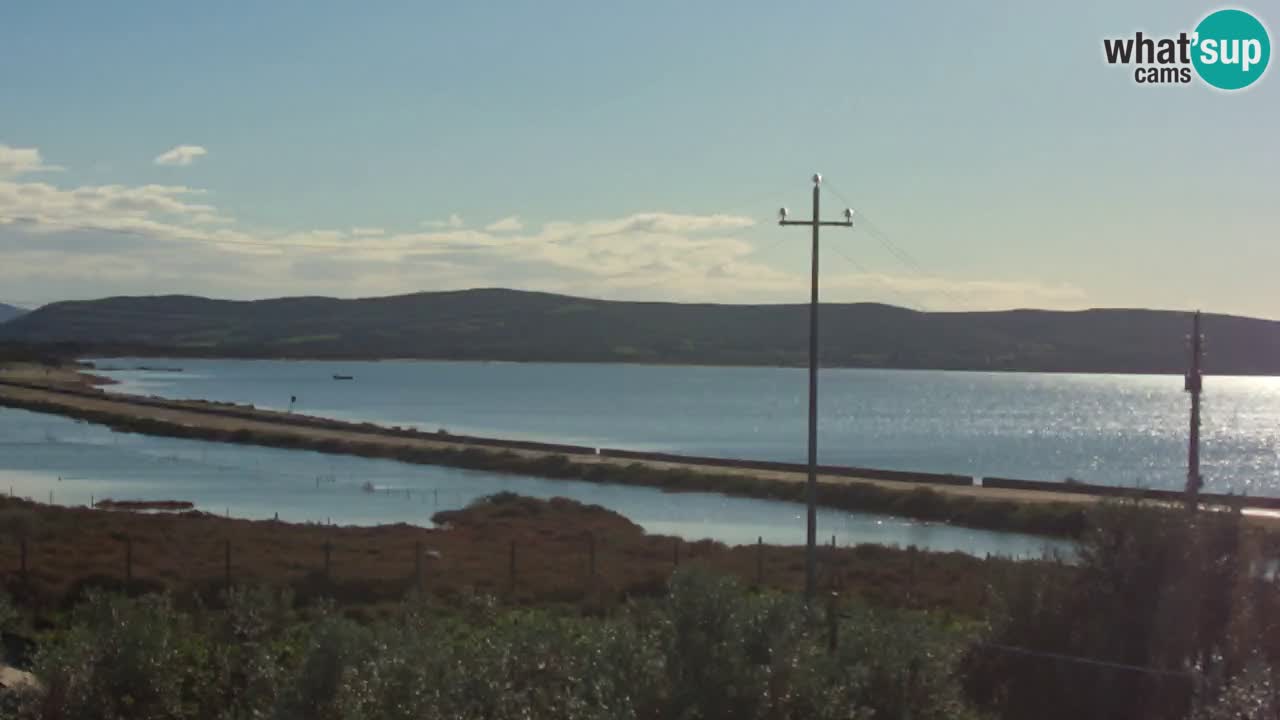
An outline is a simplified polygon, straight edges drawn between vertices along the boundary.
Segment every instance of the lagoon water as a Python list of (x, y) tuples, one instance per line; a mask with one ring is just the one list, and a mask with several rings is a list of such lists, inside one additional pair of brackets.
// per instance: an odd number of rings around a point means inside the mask
[[(102, 498), (191, 500), (200, 510), (240, 517), (291, 521), (362, 525), (403, 522), (429, 526), (434, 511), (462, 507), (476, 498), (504, 490), (539, 497), (565, 496), (619, 511), (651, 532), (675, 535), (692, 540), (708, 538), (732, 544), (754, 543), (758, 537), (775, 544), (804, 544), (803, 506), (795, 504), (726, 497), (703, 493), (669, 494), (654, 489), (540, 479), (311, 452), (117, 433), (104, 427), (57, 416), (0, 407), (0, 492), (63, 505), (86, 505)], [(823, 510), (818, 519), (823, 540), (835, 535), (840, 544), (877, 543), (1019, 557), (1039, 556), (1045, 548), (1065, 548), (1064, 544), (1023, 535), (989, 532), (873, 515)], [(376, 491), (364, 491), (366, 482)]]
[[(121, 382), (110, 390), (182, 398), (203, 398), (284, 410), (295, 395), (299, 413), (481, 435), (721, 456), (801, 462), (805, 459), (807, 376), (805, 369), (419, 361), (333, 362), (145, 359), (118, 358), (98, 361), (100, 368), (179, 367), (183, 372), (124, 370), (103, 373)], [(1178, 488), (1184, 484), (1189, 403), (1179, 376), (1089, 375), (828, 369), (821, 372), (819, 459), (834, 464), (1058, 481), (1069, 477), (1096, 483)], [(1280, 378), (1209, 377), (1205, 380), (1202, 469), (1209, 490), (1280, 496)], [(334, 381), (333, 374), (353, 375), (354, 381)]]
[[(803, 369), (394, 361), (372, 362), (257, 361), (113, 358), (96, 361), (100, 373), (119, 381), (113, 392), (228, 401), (284, 410), (296, 395), (295, 412), (463, 433), (721, 456), (802, 461), (805, 453), (806, 377)], [(396, 521), (428, 525), (434, 511), (461, 507), (477, 497), (504, 490), (542, 497), (565, 496), (617, 510), (653, 532), (736, 543), (803, 543), (803, 507), (793, 504), (524, 477), (299, 451), (126, 434), (56, 416), (0, 408), (0, 490), (43, 501), (81, 505), (100, 498), (190, 500), (200, 509), (243, 517), (369, 525)], [(823, 370), (820, 453), (824, 463), (1052, 480), (1071, 477), (1095, 482), (1177, 488), (1183, 483), (1188, 403), (1179, 377), (970, 373), (867, 370)], [(1206, 378), (1203, 467), (1208, 489), (1280, 496), (1280, 378)], [(1026, 557), (1052, 545), (1042, 539), (855, 513), (822, 511), (818, 535), (845, 543), (874, 542)]]

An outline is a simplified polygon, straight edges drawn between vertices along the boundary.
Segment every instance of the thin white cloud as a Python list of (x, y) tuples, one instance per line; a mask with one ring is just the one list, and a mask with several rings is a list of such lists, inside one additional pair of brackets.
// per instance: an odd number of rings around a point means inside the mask
[(524, 229), (524, 225), (517, 216), (510, 216), (494, 222), (483, 228), (489, 232), (516, 232)]
[(54, 226), (63, 225), (129, 224), (139, 222), (177, 219), (202, 223), (224, 220), (212, 205), (190, 201), (192, 197), (200, 195), (202, 191), (182, 186), (147, 185), (143, 186), (104, 185), (100, 186), (83, 186), (68, 190), (46, 183), (20, 183), (0, 181), (0, 216), (24, 219), (34, 223)]
[(154, 160), (154, 164), (162, 166), (189, 166), (197, 159), (208, 154), (207, 148), (196, 145), (178, 145), (157, 156)]
[(431, 228), (460, 228), (464, 226), (464, 222), (460, 215), (453, 213), (445, 220), (426, 220), (421, 223), (422, 227)]
[(194, 215), (190, 218), (190, 222), (201, 225), (216, 224), (226, 224), (235, 222), (235, 219), (229, 216), (219, 214), (215, 212), (202, 212)]
[(63, 170), (59, 166), (45, 164), (38, 148), (19, 148), (0, 143), (0, 179), (15, 177), (22, 174), (37, 172), (49, 172)]
[[(457, 213), (414, 232), (397, 232), (370, 225), (341, 230), (318, 228), (287, 232), (246, 226), (205, 200), (203, 190), (179, 185), (94, 185), (70, 187), (0, 178), (0, 277), (21, 296), (55, 299), (61, 295), (191, 292), (230, 297), (321, 293), (342, 296), (371, 296), (434, 289), (503, 286), (623, 299), (735, 302), (795, 302), (807, 299), (809, 278), (802, 265), (782, 267), (761, 256), (746, 234), (755, 223), (745, 216), (650, 211), (611, 218), (553, 221), (532, 228), (515, 217), (500, 219), (481, 229), (467, 228)], [(927, 278), (912, 274), (842, 273), (833, 267), (823, 273), (823, 293), (827, 301), (873, 300), (938, 309), (984, 309), (1021, 306), (1075, 308), (1087, 305), (1086, 295), (1075, 286), (994, 279)], [(4, 148), (4, 166), (10, 173), (46, 170), (37, 150)]]
[(635, 233), (685, 233), (712, 230), (726, 230), (743, 229), (756, 224), (752, 218), (719, 214), (711, 215), (695, 215), (658, 212), (636, 213), (623, 219), (595, 223), (591, 229), (593, 235), (602, 236)]

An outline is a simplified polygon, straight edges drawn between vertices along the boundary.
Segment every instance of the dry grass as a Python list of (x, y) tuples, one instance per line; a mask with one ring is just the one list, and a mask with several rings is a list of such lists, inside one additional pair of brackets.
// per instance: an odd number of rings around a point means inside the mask
[[(230, 519), (198, 513), (150, 514), (46, 506), (16, 499), (0, 499), (0, 583), (25, 606), (47, 612), (69, 607), (90, 585), (138, 592), (168, 590), (183, 598), (215, 602), (226, 581), (225, 552), (230, 542), (232, 582), (291, 587), (302, 604), (324, 595), (348, 607), (379, 608), (398, 601), (416, 588), (415, 553), (421, 548), (424, 590), (446, 598), (472, 591), (496, 595), (516, 604), (563, 603), (605, 607), (626, 597), (659, 594), (677, 563), (702, 563), (755, 584), (798, 591), (803, 584), (803, 548), (762, 546), (729, 547), (709, 541), (693, 543), (645, 533), (640, 527), (612, 511), (559, 498), (546, 501), (507, 495), (468, 509), (440, 514), (445, 527), (429, 529), (401, 524), (373, 527), (344, 527)], [(989, 574), (1009, 565), (1009, 561), (872, 546), (821, 549), (822, 584), (884, 605), (938, 608), (972, 616), (980, 613)], [(20, 538), (26, 538), (28, 570), (24, 578), (20, 568)], [(126, 583), (126, 556), (132, 547), (132, 583)], [(329, 575), (324, 572), (326, 544), (331, 548)], [(595, 550), (595, 575), (590, 572), (592, 537)], [(513, 547), (516, 573), (510, 570)]]

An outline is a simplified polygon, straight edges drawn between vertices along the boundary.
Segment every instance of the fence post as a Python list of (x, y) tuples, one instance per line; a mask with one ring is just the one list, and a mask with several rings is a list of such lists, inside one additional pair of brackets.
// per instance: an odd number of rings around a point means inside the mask
[(908, 553), (909, 561), (909, 576), (908, 597), (913, 600), (916, 594), (917, 578), (917, 552), (916, 548), (913, 544), (909, 549)]
[(511, 594), (514, 595), (516, 584), (516, 544), (515, 540), (511, 540), (509, 544), (509, 589)]
[(324, 578), (327, 584), (331, 581), (331, 558), (332, 544), (330, 541), (326, 540), (323, 546), (324, 558)]
[(224, 542), (224, 575), (226, 590), (230, 592), (232, 585), (231, 562), (231, 541), (227, 538)]
[(673, 545), (673, 565), (678, 567), (680, 562), (680, 539), (678, 538), (674, 538)]
[(828, 556), (828, 581), (834, 593), (841, 586), (839, 568), (837, 553), (837, 537), (834, 533), (831, 538), (830, 550)]
[(838, 647), (838, 617), (837, 606), (838, 594), (833, 591), (830, 595), (828, 607), (828, 648), (829, 652), (834, 653)]
[(414, 550), (414, 579), (416, 590), (420, 595), (423, 591), (423, 574), (422, 570), (423, 554), (421, 541), (415, 541)]
[(764, 572), (763, 551), (764, 553), (762, 536), (758, 536), (756, 558), (756, 583), (758, 587), (763, 587)]
[(588, 536), (589, 574), (589, 578), (594, 582), (596, 574), (596, 543), (594, 533), (589, 531)]

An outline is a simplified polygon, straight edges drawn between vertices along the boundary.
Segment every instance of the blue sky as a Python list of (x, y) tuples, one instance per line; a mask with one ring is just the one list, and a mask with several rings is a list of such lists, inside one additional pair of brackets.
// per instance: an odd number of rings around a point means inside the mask
[[(0, 301), (32, 304), (65, 298), (178, 291), (241, 298), (305, 293), (350, 296), (498, 285), (616, 298), (764, 302), (806, 300), (807, 236), (772, 222), (779, 204), (807, 216), (808, 176), (817, 169), (828, 178), (825, 206), (835, 218), (847, 201), (881, 232), (831, 230), (824, 238), (825, 299), (875, 300), (932, 309), (1125, 306), (1192, 308), (1280, 318), (1277, 182), (1280, 81), (1273, 71), (1245, 93), (1224, 94), (1199, 86), (1144, 87), (1102, 59), (1102, 38), (1186, 31), (1216, 5), (1178, 1), (1131, 3), (600, 2), (114, 3), (48, 1), (0, 8), (0, 280)], [(1274, 29), (1280, 7), (1252, 7)]]

